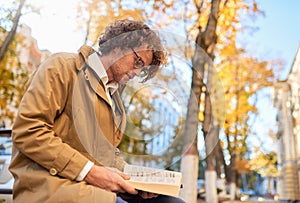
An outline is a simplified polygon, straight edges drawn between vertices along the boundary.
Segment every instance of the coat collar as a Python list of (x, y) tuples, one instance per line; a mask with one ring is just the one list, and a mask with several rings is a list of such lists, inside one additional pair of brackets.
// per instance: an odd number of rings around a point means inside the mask
[(85, 78), (90, 84), (95, 93), (105, 100), (108, 104), (110, 104), (109, 100), (106, 95), (103, 83), (97, 79), (96, 75), (88, 65), (87, 62), (88, 58), (91, 54), (95, 53), (95, 51), (92, 47), (85, 45), (84, 45), (79, 48), (79, 53), (76, 59), (76, 69), (79, 71), (83, 70), (83, 72), (85, 76)]
[(85, 45), (84, 45), (79, 48), (79, 53), (76, 59), (76, 69), (79, 71), (84, 67), (87, 60), (88, 60), (88, 56), (94, 53), (95, 51), (92, 47)]

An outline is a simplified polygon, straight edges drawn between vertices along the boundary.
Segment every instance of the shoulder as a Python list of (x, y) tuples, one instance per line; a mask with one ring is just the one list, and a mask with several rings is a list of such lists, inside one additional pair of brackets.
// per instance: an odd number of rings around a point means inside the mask
[(76, 69), (76, 58), (78, 55), (79, 54), (71, 53), (55, 53), (50, 56), (44, 61), (39, 66), (37, 71), (40, 72), (41, 70), (41, 72), (45, 71), (54, 73), (67, 72), (74, 72)]
[(51, 55), (39, 65), (37, 69), (31, 76), (27, 84), (28, 86), (32, 83), (48, 82), (61, 81), (61, 83), (64, 83), (71, 80), (71, 78), (76, 77), (77, 72), (76, 67), (76, 58), (78, 54), (72, 53), (56, 53)]
[(75, 53), (71, 53), (61, 52), (62, 53), (57, 53), (53, 54), (46, 59), (41, 65), (45, 65), (58, 66), (75, 65), (76, 57), (79, 55)]

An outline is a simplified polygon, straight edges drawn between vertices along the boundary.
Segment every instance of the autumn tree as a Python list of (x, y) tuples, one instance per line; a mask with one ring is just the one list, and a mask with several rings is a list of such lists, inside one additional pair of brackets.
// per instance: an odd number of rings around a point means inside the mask
[(271, 192), (271, 182), (272, 178), (277, 178), (279, 174), (278, 170), (277, 166), (278, 168), (277, 154), (274, 152), (264, 153), (260, 151), (249, 163), (250, 169), (267, 178), (268, 182), (268, 192), (272, 193)]
[[(9, 51), (5, 55), (0, 64), (0, 79), (1, 77), (0, 84), (0, 121), (4, 123), (5, 121), (10, 120), (11, 123), (14, 118), (15, 114), (15, 110), (18, 106), (18, 104), (21, 99), (24, 89), (23, 89), (27, 79), (29, 73), (27, 68), (21, 64), (17, 56), (18, 54), (16, 50), (18, 45), (22, 44), (22, 38), (17, 40), (13, 40), (9, 47)], [(2, 126), (5, 127), (5, 125)]]
[(259, 90), (272, 85), (274, 81), (274, 77), (271, 63), (264, 61), (260, 61), (252, 57), (246, 56), (244, 52), (240, 50), (236, 50), (236, 53), (224, 58), (224, 60), (220, 66), (223, 83), (226, 94), (227, 111), (226, 120), (224, 127), (224, 131), (226, 135), (227, 150), (230, 155), (230, 164), (227, 173), (230, 174), (226, 177), (228, 182), (230, 182), (233, 188), (235, 188), (237, 182), (236, 159), (244, 158), (247, 151), (246, 139), (251, 135), (251, 129), (249, 125), (250, 116), (259, 113), (252, 99)]
[(16, 33), (17, 28), (19, 23), (19, 19), (20, 19), (22, 13), (21, 13), (25, 3), (25, 0), (21, 0), (18, 8), (15, 15), (12, 20), (12, 23), (13, 25), (11, 29), (6, 36), (3, 41), (0, 48), (0, 61), (2, 61), (6, 52), (7, 52), (9, 46), (13, 40), (14, 37)]
[[(243, 1), (227, 1), (194, 1), (198, 17), (195, 25), (195, 29), (191, 29), (191, 34), (195, 35), (197, 45), (204, 50), (211, 59), (211, 60), (218, 59), (214, 64), (218, 64), (220, 58), (224, 52), (226, 53), (225, 49), (237, 46), (237, 34), (241, 29), (241, 19), (238, 13), (244, 11), (249, 13), (253, 13), (257, 12), (255, 1), (252, 6)], [(214, 174), (216, 162), (215, 157), (221, 152), (218, 141), (214, 142), (216, 147), (218, 145), (218, 150), (210, 150), (212, 146), (211, 145), (206, 138), (211, 137), (219, 138), (219, 130), (222, 126), (220, 115), (222, 116), (222, 110), (215, 110), (221, 103), (212, 104), (211, 100), (214, 92), (213, 90), (216, 89), (217, 84), (213, 82), (216, 72), (212, 71), (213, 67), (206, 64), (209, 63), (200, 60), (195, 64), (195, 57), (193, 60), (193, 78), (192, 87), (196, 88), (192, 91), (198, 95), (195, 97), (200, 98), (201, 92), (202, 90), (205, 95), (204, 104), (204, 117), (202, 129), (206, 142), (206, 168), (206, 174)], [(208, 192), (206, 195), (206, 202), (217, 202), (215, 184), (215, 180), (210, 178), (206, 178), (207, 183), (206, 190)], [(194, 65), (199, 65), (199, 69)], [(198, 78), (194, 77), (198, 73)], [(196, 148), (195, 143), (193, 148)], [(197, 56), (197, 50), (195, 56)]]
[(25, 67), (24, 64), (21, 64), (18, 51), (20, 47), (25, 46), (24, 42), (24, 37), (16, 32), (19, 25), (19, 21), (22, 15), (31, 12), (37, 12), (37, 10), (29, 4), (25, 4), (25, 0), (17, 0), (19, 1), (2, 2), (0, 10), (1, 14), (0, 21), (0, 77), (0, 90), (1, 94), (0, 99), (0, 121), (8, 120), (12, 121), (14, 117), (16, 109), (23, 93), (24, 89), (23, 89), (29, 73), (28, 67)]
[(277, 158), (277, 154), (274, 152), (264, 153), (260, 151), (250, 162), (249, 160), (249, 165), (250, 169), (255, 171), (260, 174), (266, 177), (278, 177), (278, 172), (277, 165), (278, 163)]

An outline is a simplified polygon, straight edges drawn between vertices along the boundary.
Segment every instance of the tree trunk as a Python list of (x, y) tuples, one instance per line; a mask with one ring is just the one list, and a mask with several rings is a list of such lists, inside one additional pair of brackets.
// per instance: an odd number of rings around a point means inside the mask
[(220, 178), (225, 178), (221, 176), (223, 175), (221, 174), (224, 174), (226, 178), (227, 172), (227, 167), (224, 156), (223, 151), (220, 140), (219, 139), (216, 147), (216, 148), (214, 152), (216, 159), (216, 165), (217, 177)]
[(183, 187), (179, 196), (183, 199), (188, 203), (196, 203), (197, 201), (197, 182), (195, 181), (198, 177), (199, 159), (197, 147), (197, 142), (194, 142), (192, 146), (189, 149), (183, 156), (181, 162), (181, 171), (183, 175)]
[(217, 178), (220, 179), (223, 172), (222, 167), (223, 162), (222, 161), (222, 155), (220, 153), (220, 142), (219, 140), (215, 148), (214, 152), (215, 160), (216, 168)]
[(19, 20), (22, 14), (21, 12), (23, 7), (25, 3), (25, 0), (20, 0), (20, 3), (16, 14), (13, 20), (13, 26), (11, 30), (5, 38), (0, 48), (0, 61), (2, 61), (7, 51), (9, 46), (13, 40), (14, 36), (15, 36), (16, 32), (19, 22)]
[(203, 85), (203, 81), (201, 76), (198, 71), (194, 68), (192, 78), (192, 85), (189, 99), (188, 103), (188, 107), (185, 125), (184, 137), (184, 147), (183, 152), (184, 152), (183, 156), (181, 160), (181, 171), (183, 175), (183, 183), (184, 185), (180, 195), (182, 199), (189, 203), (197, 203), (197, 188), (198, 168), (199, 158), (198, 154), (197, 141), (198, 128), (199, 118), (198, 120), (199, 103), (201, 92), (201, 88)]
[[(210, 91), (214, 85), (212, 81), (213, 75), (214, 73), (212, 63), (210, 65), (210, 61), (205, 61), (204, 67), (206, 66), (208, 70), (203, 70), (207, 72), (207, 82), (205, 96), (205, 106), (204, 113), (203, 132), (205, 141), (206, 153), (206, 171), (205, 175), (207, 179), (206, 180), (206, 195), (205, 197), (206, 203), (218, 203), (217, 188), (216, 184), (217, 182), (217, 176), (215, 167), (214, 154), (215, 148), (218, 142), (219, 132), (219, 127), (214, 117), (212, 112), (211, 95)], [(214, 48), (216, 44), (217, 39), (216, 30), (219, 8), (220, 0), (213, 0), (212, 3), (211, 11), (208, 22), (207, 27), (202, 36), (200, 46), (204, 48), (211, 60), (213, 61), (214, 57)]]
[(234, 152), (232, 155), (231, 153), (230, 174), (230, 200), (235, 200), (236, 198), (236, 173), (237, 175), (236, 170), (236, 162), (235, 164), (236, 156)]
[[(205, 202), (208, 203), (216, 203), (218, 202), (217, 189), (217, 184), (216, 186), (217, 180), (217, 175), (214, 162), (215, 162), (214, 152), (216, 149), (217, 140), (218, 138), (219, 128), (215, 126), (212, 126), (210, 130), (206, 134), (208, 135), (205, 137), (206, 145), (206, 165), (207, 165), (205, 173), (205, 194), (206, 194), (205, 198)], [(210, 108), (206, 108), (209, 109), (210, 111)]]
[(227, 167), (226, 165), (224, 156), (220, 140), (218, 140), (218, 142), (214, 151), (215, 156), (216, 160), (216, 164), (217, 182), (217, 188), (219, 188), (221, 190), (219, 194), (218, 192), (219, 197), (221, 195), (226, 195), (226, 182), (225, 178), (227, 173)]
[(216, 171), (214, 170), (206, 170), (205, 173), (205, 202), (208, 203), (218, 203), (217, 188), (216, 183), (217, 178)]
[[(230, 186), (230, 199), (232, 200), (236, 199), (237, 195), (237, 178), (236, 161), (237, 155), (236, 151), (237, 145), (237, 137), (239, 133), (238, 128), (239, 119), (239, 115), (237, 114), (236, 113), (235, 124), (235, 130), (233, 144), (231, 153), (230, 170), (230, 181), (231, 179)], [(235, 89), (236, 95), (236, 105), (235, 110), (239, 109), (239, 102), (240, 94), (239, 96), (240, 91), (239, 82), (239, 66), (237, 66), (235, 70), (235, 75), (236, 85)]]
[[(193, 166), (187, 164), (194, 164), (199, 162), (198, 152), (197, 145), (197, 134), (198, 125), (199, 121), (198, 116), (200, 101), (200, 97), (203, 90), (204, 84), (204, 74), (205, 68), (209, 63), (207, 55), (208, 55), (212, 61), (214, 57), (213, 51), (216, 43), (217, 36), (216, 33), (217, 22), (219, 10), (220, 0), (212, 0), (211, 14), (210, 14), (206, 29), (203, 33), (201, 29), (199, 25), (199, 32), (196, 38), (196, 48), (195, 53), (192, 60), (192, 80), (191, 91), (189, 100), (188, 104), (188, 108), (185, 126), (185, 140), (184, 151), (186, 151), (181, 161), (181, 166), (185, 164), (190, 167)], [(190, 173), (184, 174), (183, 170), (184, 182), (190, 181), (188, 185), (184, 186), (185, 188), (182, 192), (181, 196), (187, 198), (188, 194), (186, 193), (191, 190), (196, 186), (197, 176), (193, 177), (195, 173)], [(205, 116), (203, 127), (209, 129), (211, 118), (206, 118)], [(186, 160), (186, 159), (193, 160), (197, 159), (197, 161), (188, 163), (182, 162)], [(206, 136), (208, 131), (204, 132), (204, 137)], [(187, 203), (194, 203), (194, 197), (192, 201)], [(189, 143), (195, 143), (191, 146), (189, 146)], [(198, 9), (198, 13), (200, 16), (200, 9)], [(212, 191), (216, 190), (216, 186)], [(197, 153), (195, 156), (195, 149)], [(193, 142), (190, 141), (194, 138)], [(214, 166), (210, 164), (210, 167)], [(207, 113), (212, 113), (208, 111)]]
[(86, 23), (86, 33), (84, 41), (84, 44), (88, 44), (88, 37), (90, 33), (90, 29), (91, 19), (91, 15), (89, 15), (88, 21)]

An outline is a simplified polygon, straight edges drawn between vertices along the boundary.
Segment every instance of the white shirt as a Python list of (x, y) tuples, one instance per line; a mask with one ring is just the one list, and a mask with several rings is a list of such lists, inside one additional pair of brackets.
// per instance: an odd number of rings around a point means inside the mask
[(114, 82), (112, 82), (108, 83), (108, 77), (105, 69), (97, 53), (96, 52), (92, 54), (88, 57), (88, 59), (87, 64), (90, 66), (99, 77), (104, 85), (104, 89), (105, 87), (106, 94), (112, 106), (112, 104), (111, 95), (115, 93), (115, 92), (118, 88), (118, 84)]
[[(108, 99), (113, 110), (114, 108), (114, 103), (112, 100), (111, 95), (115, 93), (115, 92), (118, 88), (118, 84), (116, 83), (108, 83), (108, 77), (105, 69), (97, 53), (95, 52), (88, 57), (87, 64), (91, 67), (101, 80), (104, 85), (105, 91)], [(76, 179), (78, 181), (82, 181), (91, 169), (93, 167), (94, 163), (90, 161), (88, 161), (88, 162), (84, 167)]]

